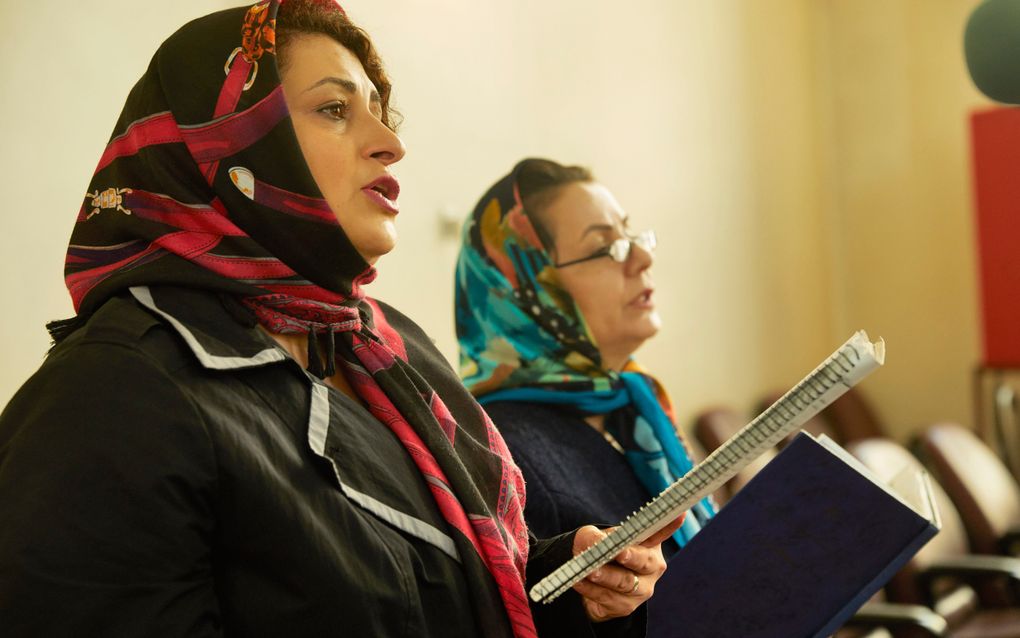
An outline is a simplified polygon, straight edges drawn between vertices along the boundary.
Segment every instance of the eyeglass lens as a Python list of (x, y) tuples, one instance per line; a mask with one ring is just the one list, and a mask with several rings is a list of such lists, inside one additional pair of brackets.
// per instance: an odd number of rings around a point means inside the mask
[(654, 231), (646, 230), (632, 237), (626, 238), (621, 238), (613, 241), (609, 248), (609, 256), (615, 261), (621, 263), (625, 262), (629, 256), (632, 244), (636, 244), (644, 250), (651, 253), (656, 247), (656, 237)]

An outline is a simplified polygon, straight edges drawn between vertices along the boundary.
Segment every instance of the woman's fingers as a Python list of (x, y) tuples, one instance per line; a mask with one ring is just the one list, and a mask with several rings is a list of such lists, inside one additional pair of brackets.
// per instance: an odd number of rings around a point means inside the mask
[(682, 524), (686, 515), (686, 511), (678, 517), (644, 541), (641, 544), (647, 547), (651, 547), (660, 544), (671, 536)]
[(603, 572), (599, 582), (594, 582), (590, 576), (576, 584), (574, 588), (582, 597), (592, 620), (604, 620), (628, 615), (649, 598), (654, 590), (654, 583), (656, 576), (639, 576), (628, 570), (620, 568), (609, 570), (602, 568)]
[(621, 594), (633, 596), (642, 594), (642, 577), (634, 571), (609, 564), (594, 571), (586, 580), (597, 586), (607, 590), (614, 594)]
[(592, 525), (587, 525), (578, 529), (575, 535), (573, 545), (573, 553), (575, 556), (583, 551), (606, 536), (608, 531), (611, 531), (611, 528), (605, 532)]
[[(637, 545), (627, 548), (614, 558), (614, 562), (640, 575), (661, 574), (665, 569), (665, 562), (662, 555), (660, 545), (649, 547)], [(611, 567), (611, 564), (604, 567)]]
[[(628, 615), (653, 595), (655, 583), (665, 570), (665, 564), (659, 543), (651, 546), (635, 545), (625, 548), (611, 563), (601, 566), (575, 585), (574, 589), (582, 596), (587, 614), (594, 622)], [(605, 536), (604, 532), (592, 526), (579, 528), (574, 540), (574, 551), (576, 555)]]

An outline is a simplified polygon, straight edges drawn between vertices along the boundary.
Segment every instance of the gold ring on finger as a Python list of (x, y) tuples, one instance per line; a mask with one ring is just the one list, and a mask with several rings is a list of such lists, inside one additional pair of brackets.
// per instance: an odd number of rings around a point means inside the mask
[(634, 581), (633, 587), (627, 592), (628, 595), (632, 595), (639, 589), (640, 581), (637, 575), (633, 575)]

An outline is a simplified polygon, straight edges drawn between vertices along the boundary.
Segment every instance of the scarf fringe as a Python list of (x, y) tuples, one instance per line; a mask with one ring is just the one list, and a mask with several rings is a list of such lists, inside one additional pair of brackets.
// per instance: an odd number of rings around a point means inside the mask
[(86, 319), (81, 314), (65, 319), (49, 321), (45, 326), (51, 338), (51, 349), (57, 345), (86, 323)]
[(336, 357), (335, 344), (335, 332), (331, 329), (327, 329), (326, 336), (326, 349), (325, 347), (326, 358), (325, 373), (326, 377), (332, 377), (336, 372), (335, 361)]
[(319, 346), (319, 337), (314, 329), (309, 329), (308, 336), (308, 362), (307, 371), (321, 380), (333, 376), (336, 372), (335, 359), (336, 355), (335, 348), (335, 334), (333, 328), (327, 327), (325, 334), (325, 362), (323, 358)]
[(309, 330), (307, 342), (307, 354), (308, 360), (307, 371), (313, 375), (320, 379), (324, 379), (323, 368), (318, 346), (318, 340), (314, 330)]

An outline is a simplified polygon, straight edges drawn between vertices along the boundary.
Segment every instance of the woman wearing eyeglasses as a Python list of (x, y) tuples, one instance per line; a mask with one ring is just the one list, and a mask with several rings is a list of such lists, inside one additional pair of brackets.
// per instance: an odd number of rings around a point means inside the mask
[[(656, 241), (653, 231), (633, 232), (627, 215), (610, 192), (584, 168), (541, 159), (525, 159), (486, 192), (465, 225), (456, 273), (456, 318), (462, 378), (501, 431), (528, 484), (525, 517), (531, 530), (541, 536), (574, 529), (592, 521), (615, 525), (692, 467), (691, 456), (675, 426), (672, 406), (661, 385), (632, 359), (632, 354), (658, 331), (661, 323), (654, 304), (651, 268)], [(672, 538), (682, 547), (716, 511), (707, 498), (696, 505)], [(677, 548), (662, 544), (667, 554)]]

